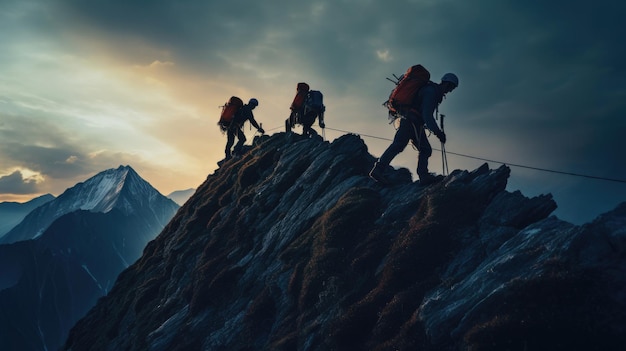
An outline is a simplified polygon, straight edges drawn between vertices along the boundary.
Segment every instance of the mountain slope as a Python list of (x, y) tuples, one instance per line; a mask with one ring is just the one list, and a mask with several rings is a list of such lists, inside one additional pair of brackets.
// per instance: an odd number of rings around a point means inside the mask
[(147, 246), (141, 259), (122, 273), (112, 290), (72, 329), (64, 350), (389, 350), (620, 349), (626, 340), (626, 298), (621, 290), (626, 286), (625, 237), (626, 204), (581, 228), (549, 216), (557, 206), (548, 194), (529, 199), (520, 193), (504, 191), (510, 170), (504, 166), (492, 171), (485, 165), (471, 172), (457, 170), (440, 183), (424, 188), (412, 182), (406, 168), (393, 172), (394, 185), (386, 188), (372, 182), (366, 175), (374, 160), (360, 137), (346, 135), (331, 143), (281, 133), (255, 140), (259, 144), (240, 159), (231, 160), (207, 178), (157, 238)]
[[(56, 220), (40, 238), (0, 246), (0, 266), (11, 280), (0, 282), (0, 349), (21, 351), (55, 349), (62, 345), (71, 326), (95, 304), (98, 298), (106, 294), (113, 284), (118, 274), (140, 256), (142, 248), (132, 244), (132, 252), (119, 253), (127, 238), (136, 242), (143, 240), (144, 247), (150, 238), (146, 238), (146, 232), (138, 218), (126, 216), (115, 210), (106, 214), (78, 211), (65, 215)], [(120, 247), (119, 251), (114, 246)]]
[[(83, 197), (99, 192), (115, 196), (92, 196), (103, 200), (91, 203), (102, 204), (114, 197), (116, 202), (105, 213), (79, 209), (62, 215), (54, 220), (38, 238), (0, 245), (0, 350), (21, 351), (57, 350), (66, 339), (70, 328), (96, 303), (97, 299), (109, 292), (119, 273), (137, 260), (148, 242), (155, 238), (178, 209), (177, 205), (157, 192), (130, 169), (124, 170), (124, 185), (104, 186), (98, 181), (96, 186), (80, 188)], [(65, 206), (72, 197), (66, 195), (60, 203), (62, 213), (72, 206)], [(55, 213), (55, 208), (48, 206), (43, 213)], [(108, 170), (103, 178), (114, 179)], [(101, 191), (104, 189), (115, 189), (115, 191)]]
[(50, 194), (45, 194), (24, 203), (8, 202), (4, 202), (0, 203), (0, 238), (23, 220), (26, 215), (36, 208), (56, 198)]
[(45, 229), (56, 219), (65, 214), (78, 210), (86, 210), (105, 213), (117, 208), (127, 215), (139, 209), (145, 212), (140, 215), (150, 218), (150, 224), (153, 219), (161, 219), (163, 214), (161, 210), (165, 207), (170, 207), (175, 204), (166, 204), (162, 196), (148, 183), (144, 180), (129, 166), (121, 166), (116, 169), (111, 169), (103, 171), (83, 182), (68, 189), (58, 197), (34, 210), (30, 213), (16, 226), (0, 239), (0, 243), (8, 243), (35, 238), (42, 234)]

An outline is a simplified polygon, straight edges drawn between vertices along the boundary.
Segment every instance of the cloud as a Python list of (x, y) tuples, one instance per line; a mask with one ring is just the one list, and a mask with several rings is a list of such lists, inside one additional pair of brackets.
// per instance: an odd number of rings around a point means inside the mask
[[(74, 129), (68, 129), (51, 122), (55, 119), (49, 116), (49, 121), (37, 118), (37, 111), (29, 110), (33, 115), (20, 115), (0, 114), (3, 124), (0, 128), (0, 139), (2, 143), (0, 150), (0, 163), (4, 167), (29, 169), (44, 176), (46, 180), (41, 182), (40, 188), (45, 188), (51, 183), (58, 181), (83, 181), (85, 176), (92, 175), (105, 169), (116, 167), (121, 164), (129, 164), (135, 167), (145, 163), (140, 155), (131, 151), (109, 150), (100, 146), (95, 137), (110, 138), (108, 134), (102, 136), (74, 135)], [(125, 149), (124, 145), (119, 145), (119, 149)], [(10, 170), (0, 168), (0, 172)]]
[(384, 49), (386, 50), (377, 50), (376, 52), (377, 56), (381, 61), (385, 62), (389, 62), (393, 59), (392, 58), (388, 49)]
[(0, 194), (4, 193), (11, 194), (37, 194), (39, 191), (37, 180), (32, 178), (25, 179), (20, 171), (15, 171), (8, 175), (4, 176), (0, 176)]

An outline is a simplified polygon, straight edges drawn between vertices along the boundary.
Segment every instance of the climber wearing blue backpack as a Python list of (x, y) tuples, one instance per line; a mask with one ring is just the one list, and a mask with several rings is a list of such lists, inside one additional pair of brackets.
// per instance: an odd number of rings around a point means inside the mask
[(320, 91), (314, 90), (310, 90), (308, 93), (304, 103), (304, 108), (303, 115), (301, 121), (303, 128), (303, 135), (310, 137), (318, 135), (316, 131), (312, 127), (317, 117), (319, 120), (319, 126), (323, 129), (325, 128), (324, 117), (325, 107), (323, 103), (323, 95)]
[(288, 134), (298, 124), (303, 125), (303, 135), (310, 137), (318, 135), (316, 131), (311, 128), (317, 118), (319, 121), (319, 126), (323, 129), (325, 128), (324, 117), (325, 107), (323, 103), (323, 94), (319, 91), (315, 90), (311, 90), (308, 84), (303, 82), (297, 83), (297, 93), (290, 107), (291, 112), (289, 118), (285, 121), (286, 131)]
[[(443, 178), (435, 176), (428, 171), (428, 160), (432, 153), (432, 149), (425, 132), (425, 127), (435, 134), (442, 144), (446, 143), (446, 135), (437, 125), (434, 114), (445, 95), (455, 89), (458, 85), (458, 77), (452, 73), (446, 73), (439, 84), (429, 80), (430, 75), (420, 64), (412, 67), (400, 79), (388, 102), (385, 103), (391, 112), (400, 118), (400, 125), (396, 132), (393, 142), (384, 152), (374, 165), (369, 175), (374, 181), (385, 183), (384, 172), (394, 157), (404, 150), (410, 140), (419, 152), (418, 158), (417, 173), (421, 185), (431, 184)], [(398, 96), (399, 100), (408, 97), (407, 102), (403, 104), (395, 103), (394, 98)], [(414, 73), (410, 70), (419, 71), (415, 78), (409, 77)], [(415, 80), (422, 80), (423, 83), (415, 84)], [(409, 83), (405, 84), (407, 79)]]

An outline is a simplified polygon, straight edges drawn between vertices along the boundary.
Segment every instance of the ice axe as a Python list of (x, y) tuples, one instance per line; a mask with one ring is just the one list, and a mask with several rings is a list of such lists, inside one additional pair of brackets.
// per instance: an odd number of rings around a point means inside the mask
[[(444, 176), (447, 176), (449, 171), (448, 166), (447, 157), (445, 149), (445, 145), (442, 141), (441, 143), (442, 159), (442, 166), (443, 170), (442, 171)], [(440, 128), (443, 133), (444, 131), (444, 119), (445, 115), (444, 114), (440, 114)]]

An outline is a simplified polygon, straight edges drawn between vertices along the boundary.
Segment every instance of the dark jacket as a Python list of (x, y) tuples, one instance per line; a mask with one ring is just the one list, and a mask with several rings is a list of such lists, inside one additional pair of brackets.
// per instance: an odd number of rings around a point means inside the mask
[(256, 120), (254, 118), (253, 111), (252, 113), (252, 108), (250, 105), (246, 104), (240, 109), (234, 119), (234, 122), (237, 128), (241, 128), (246, 121), (250, 121), (251, 124), (257, 129), (261, 128), (260, 127)]
[(443, 93), (439, 85), (431, 81), (425, 86), (420, 89), (414, 100), (413, 104), (418, 112), (418, 115), (429, 130), (431, 130), (435, 135), (439, 135), (441, 131), (435, 120), (434, 114), (438, 106), (443, 101)]

